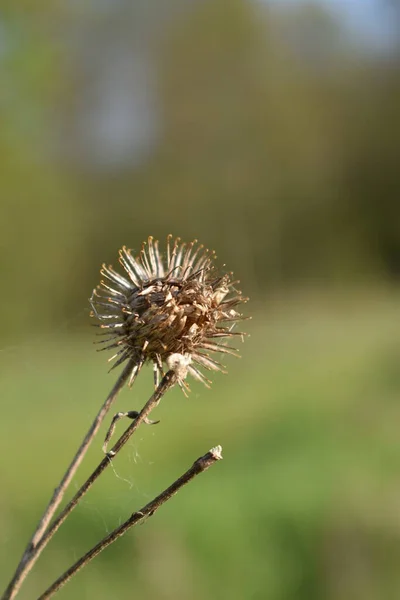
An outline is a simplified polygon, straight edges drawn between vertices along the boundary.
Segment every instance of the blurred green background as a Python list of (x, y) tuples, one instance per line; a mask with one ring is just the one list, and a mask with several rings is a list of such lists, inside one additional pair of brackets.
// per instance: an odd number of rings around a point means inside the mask
[[(71, 516), (42, 555), (22, 591), (20, 599), (36, 598), (59, 574), (102, 537), (174, 480), (211, 446), (222, 443), (225, 459), (194, 481), (144, 525), (131, 532), (96, 559), (59, 593), (60, 598), (86, 598), (312, 600), (397, 600), (400, 596), (400, 324), (399, 320), (400, 234), (400, 82), (399, 5), (396, 1), (314, 2), (230, 0), (154, 0), (17, 3), (5, 0), (0, 9), (0, 234), (2, 275), (0, 369), (1, 419), (0, 580), (5, 587), (49, 497), (117, 376), (107, 374), (106, 355), (95, 353), (87, 299), (98, 280), (100, 263), (117, 263), (117, 250), (124, 244), (137, 250), (150, 233), (162, 240), (171, 232), (189, 241), (195, 238), (217, 251), (219, 263), (234, 271), (251, 301), (245, 310), (254, 318), (243, 327), (252, 334), (241, 349), (241, 361), (228, 360), (229, 376), (217, 375), (211, 391), (193, 383), (189, 400), (177, 390), (168, 393), (156, 413), (162, 424), (141, 430)], [(152, 391), (152, 373), (148, 368), (131, 391), (122, 391), (114, 410), (139, 409)], [(72, 485), (71, 495), (101, 458), (102, 429)]]

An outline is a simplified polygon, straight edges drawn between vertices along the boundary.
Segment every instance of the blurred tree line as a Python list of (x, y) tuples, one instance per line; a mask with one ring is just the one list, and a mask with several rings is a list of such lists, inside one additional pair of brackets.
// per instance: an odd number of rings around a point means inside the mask
[[(5, 2), (0, 15), (1, 123), (0, 141), (2, 217), (0, 223), (3, 288), (2, 311), (6, 333), (53, 324), (85, 308), (101, 262), (116, 262), (116, 250), (123, 244), (136, 248), (150, 234), (163, 237), (170, 232), (188, 239), (195, 237), (213, 248), (241, 278), (246, 292), (257, 297), (269, 289), (308, 283), (320, 285), (345, 282), (397, 282), (400, 274), (400, 205), (399, 198), (400, 86), (399, 53), (396, 45), (382, 53), (362, 49), (343, 24), (326, 10), (311, 4), (287, 8), (242, 0), (173, 1), (158, 12), (162, 3), (124, 3), (102, 9), (95, 3), (62, 5), (42, 1), (35, 4)], [(159, 123), (146, 150), (137, 159), (95, 164), (82, 149), (82, 130), (96, 115), (90, 99), (94, 89), (100, 99), (102, 86), (92, 87), (98, 69), (107, 61), (106, 76), (117, 76), (111, 53), (117, 43), (125, 61), (125, 73), (141, 56), (143, 68), (156, 73), (153, 101), (153, 121)], [(132, 91), (122, 86), (122, 102)]]

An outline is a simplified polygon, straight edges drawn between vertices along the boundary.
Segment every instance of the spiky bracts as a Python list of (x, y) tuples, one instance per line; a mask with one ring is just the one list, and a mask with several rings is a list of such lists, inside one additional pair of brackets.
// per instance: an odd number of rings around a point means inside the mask
[(103, 265), (101, 272), (104, 279), (94, 291), (90, 300), (94, 315), (100, 321), (99, 325), (108, 337), (100, 342), (107, 345), (102, 349), (117, 349), (111, 360), (115, 360), (114, 368), (128, 359), (134, 358), (135, 367), (132, 373), (131, 381), (145, 362), (153, 362), (156, 374), (163, 373), (163, 363), (176, 371), (181, 387), (187, 388), (185, 381), (187, 372), (207, 386), (211, 383), (198, 368), (216, 371), (224, 371), (224, 366), (209, 354), (214, 352), (237, 355), (236, 350), (226, 344), (232, 337), (243, 334), (233, 331), (234, 324), (244, 317), (234, 309), (237, 305), (248, 300), (234, 287), (236, 282), (231, 280), (231, 274), (219, 275), (213, 263), (215, 258), (214, 253), (197, 244), (197, 240), (187, 244), (168, 236), (165, 257), (160, 253), (158, 242), (151, 237), (143, 245), (138, 257), (134, 257), (129, 249), (123, 247), (119, 252), (119, 261), (126, 272), (123, 277), (110, 266)]

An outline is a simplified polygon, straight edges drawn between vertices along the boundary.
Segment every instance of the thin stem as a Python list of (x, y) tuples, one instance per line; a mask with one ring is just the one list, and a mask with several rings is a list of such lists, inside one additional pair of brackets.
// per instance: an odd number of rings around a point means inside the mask
[(81, 487), (44, 534), (37, 544), (36, 550), (39, 554), (48, 543), (81, 499), (88, 491), (101, 474), (111, 463), (111, 458), (117, 454), (127, 442), (142, 422), (146, 420), (147, 416), (158, 404), (161, 398), (169, 388), (173, 386), (176, 380), (175, 375), (173, 371), (169, 371), (163, 378), (157, 389), (150, 398), (136, 418), (125, 431), (118, 440), (112, 449), (103, 459)]
[(3, 595), (1, 600), (11, 600), (17, 595), (24, 580), (38, 558), (41, 550), (45, 546), (40, 546), (46, 530), (50, 522), (62, 500), (66, 490), (76, 472), (113, 402), (124, 385), (130, 377), (135, 366), (135, 361), (130, 360), (127, 364), (94, 420), (74, 457), (57, 488), (55, 488), (53, 495), (33, 535), (26, 548), (14, 575)]
[(51, 585), (37, 600), (46, 600), (51, 597), (75, 575), (79, 570), (85, 566), (101, 552), (125, 533), (132, 527), (138, 524), (154, 514), (160, 507), (196, 476), (206, 470), (217, 461), (222, 459), (222, 450), (221, 445), (213, 448), (203, 456), (197, 459), (187, 471), (165, 490), (140, 510), (132, 514), (124, 523), (114, 530), (84, 555)]

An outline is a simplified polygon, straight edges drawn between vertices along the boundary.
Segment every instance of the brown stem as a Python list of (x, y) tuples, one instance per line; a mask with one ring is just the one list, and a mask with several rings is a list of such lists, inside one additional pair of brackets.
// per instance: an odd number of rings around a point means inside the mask
[(50, 522), (62, 500), (65, 492), (76, 472), (113, 402), (124, 385), (130, 377), (135, 366), (135, 361), (130, 360), (127, 364), (94, 420), (74, 457), (57, 488), (55, 488), (53, 495), (30, 541), (26, 548), (13, 577), (3, 595), (1, 600), (11, 600), (17, 595), (23, 582), (37, 560), (44, 545), (41, 545), (43, 537)]
[(39, 554), (48, 543), (81, 499), (88, 491), (96, 480), (101, 474), (111, 463), (111, 458), (117, 454), (127, 442), (142, 422), (146, 420), (147, 416), (158, 404), (161, 398), (169, 388), (173, 386), (176, 381), (176, 377), (173, 371), (169, 371), (163, 378), (158, 387), (135, 419), (120, 437), (112, 449), (103, 459), (81, 487), (44, 534), (37, 544), (36, 550)]
[(222, 459), (222, 450), (221, 445), (213, 448), (203, 456), (197, 459), (189, 469), (164, 491), (140, 510), (134, 513), (121, 525), (104, 538), (83, 556), (52, 584), (37, 600), (45, 600), (51, 597), (77, 573), (82, 568), (119, 537), (126, 533), (129, 529), (151, 516), (167, 501), (196, 476), (206, 470), (217, 461)]

